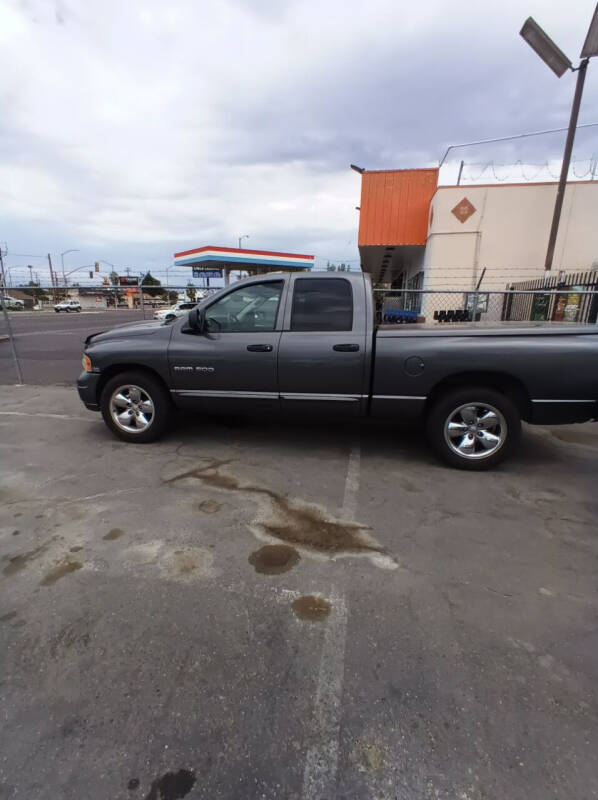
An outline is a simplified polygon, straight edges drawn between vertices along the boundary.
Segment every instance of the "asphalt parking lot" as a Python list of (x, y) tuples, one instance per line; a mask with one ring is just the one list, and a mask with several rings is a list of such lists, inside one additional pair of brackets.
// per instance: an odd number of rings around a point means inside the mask
[(494, 473), (470, 474), (447, 469), (435, 462), (418, 431), (385, 426), (337, 427), (181, 416), (166, 438), (152, 446), (128, 445), (113, 439), (97, 415), (83, 409), (73, 389), (60, 386), (2, 386), (1, 395), (0, 642), (1, 695), (0, 798), (99, 800), (119, 798), (346, 798), (500, 800), (598, 797), (598, 599), (596, 594), (598, 425), (525, 430), (521, 453)]
[[(24, 382), (32, 384), (65, 384), (72, 385), (81, 370), (81, 358), (84, 339), (92, 333), (143, 318), (140, 310), (114, 309), (110, 311), (71, 313), (35, 312), (10, 312), (10, 320), (15, 338), (15, 345), (20, 359)], [(9, 342), (0, 341), (0, 384), (15, 384), (16, 376)], [(0, 339), (7, 334), (6, 323), (0, 313)], [(151, 318), (154, 309), (145, 308), (145, 318)]]

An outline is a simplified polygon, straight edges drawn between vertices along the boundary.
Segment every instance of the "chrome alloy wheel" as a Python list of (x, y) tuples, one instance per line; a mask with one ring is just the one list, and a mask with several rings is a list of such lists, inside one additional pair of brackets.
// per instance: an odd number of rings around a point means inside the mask
[(507, 423), (502, 413), (495, 407), (487, 403), (469, 403), (459, 407), (452, 412), (447, 419), (444, 426), (444, 434), (445, 440), (451, 450), (460, 456), (469, 459), (481, 459), (486, 458), (498, 451), (505, 443), (507, 436)]
[(114, 390), (110, 398), (109, 405), (110, 414), (117, 427), (128, 433), (141, 433), (150, 427), (154, 418), (154, 404), (148, 393), (143, 389), (134, 385), (123, 385)]

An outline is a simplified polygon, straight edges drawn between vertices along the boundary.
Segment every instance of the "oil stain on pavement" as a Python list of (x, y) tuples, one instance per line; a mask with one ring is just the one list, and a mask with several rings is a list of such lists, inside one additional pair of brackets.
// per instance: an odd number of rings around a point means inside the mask
[(180, 800), (186, 796), (191, 790), (195, 784), (196, 780), (194, 772), (186, 769), (180, 769), (177, 773), (168, 772), (152, 782), (149, 793), (146, 796), (145, 800)]
[(331, 606), (330, 602), (320, 597), (312, 595), (306, 595), (298, 598), (293, 601), (292, 606), (294, 612), (297, 617), (303, 620), (314, 621), (321, 621), (328, 617), (331, 610)]
[(113, 528), (106, 534), (102, 538), (105, 540), (110, 541), (115, 540), (121, 537), (124, 533), (123, 529), (117, 528)]
[(221, 505), (215, 501), (211, 499), (207, 499), (198, 503), (197, 507), (200, 512), (207, 514), (212, 514), (216, 513), (221, 509)]
[(2, 571), (5, 576), (10, 577), (25, 569), (28, 564), (44, 552), (47, 548), (49, 544), (43, 544), (34, 549), (11, 557), (5, 556), (3, 560), (7, 562)]
[(212, 459), (206, 466), (196, 467), (162, 480), (165, 485), (172, 485), (185, 480), (194, 479), (211, 488), (251, 495), (256, 499), (262, 513), (252, 524), (251, 529), (258, 536), (278, 539), (293, 547), (301, 548), (308, 552), (330, 557), (345, 555), (369, 555), (378, 566), (394, 569), (397, 565), (390, 555), (367, 534), (368, 526), (331, 517), (320, 507), (297, 500), (291, 500), (268, 488), (242, 484), (235, 476), (220, 471), (221, 467), (227, 465), (230, 461)]
[(54, 584), (59, 580), (67, 575), (72, 573), (82, 568), (82, 563), (74, 559), (69, 556), (65, 556), (57, 562), (53, 568), (47, 573), (40, 582), (40, 586), (50, 586)]
[(248, 562), (254, 566), (256, 572), (263, 574), (268, 574), (272, 575), (285, 573), (294, 567), (300, 559), (299, 553), (294, 548), (287, 545), (266, 545), (255, 551), (249, 555)]

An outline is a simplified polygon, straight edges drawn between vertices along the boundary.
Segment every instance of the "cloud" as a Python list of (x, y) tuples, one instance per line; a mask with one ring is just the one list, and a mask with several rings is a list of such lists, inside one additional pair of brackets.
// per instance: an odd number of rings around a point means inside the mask
[[(425, 3), (293, 0), (199, 4), (192, 0), (62, 1), (5, 2), (0, 13), (0, 90), (5, 111), (0, 122), (0, 199), (4, 222), (0, 235), (14, 251), (33, 252), (79, 246), (117, 263), (135, 256), (142, 266), (168, 263), (175, 249), (207, 243), (234, 244), (239, 235), (249, 233), (252, 246), (297, 249), (326, 257), (355, 258), (359, 178), (347, 169), (350, 161), (374, 169), (436, 164), (447, 144), (566, 124), (573, 88), (572, 75), (558, 81), (517, 35), (524, 17), (530, 12), (575, 60), (593, 9), (592, 0), (580, 0), (573, 9), (549, 7), (541, 1), (472, 3), (431, 0)], [(539, 159), (558, 157), (562, 137), (521, 141), (502, 150), (466, 150), (469, 161), (493, 157)], [(598, 120), (597, 80), (590, 65), (581, 118)], [(595, 142), (591, 131), (579, 138), (580, 157), (589, 157)]]

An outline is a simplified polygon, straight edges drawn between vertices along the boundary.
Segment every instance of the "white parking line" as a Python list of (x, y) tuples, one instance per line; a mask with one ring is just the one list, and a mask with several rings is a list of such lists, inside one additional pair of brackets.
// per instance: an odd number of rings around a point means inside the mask
[[(332, 605), (332, 611), (325, 630), (318, 677), (317, 693), (314, 708), (315, 743), (308, 749), (304, 771), (302, 795), (303, 800), (330, 800), (336, 796), (336, 780), (338, 763), (342, 697), (348, 612), (344, 597), (332, 591), (329, 599)], [(357, 442), (351, 449), (348, 462), (341, 515), (343, 519), (354, 519), (360, 482), (360, 447)]]
[(338, 762), (341, 709), (341, 700), (343, 685), (347, 619), (348, 615), (343, 596), (330, 597), (333, 607), (325, 632), (319, 670), (317, 692), (314, 708), (315, 742), (308, 751), (304, 770), (302, 800), (332, 800), (336, 795), (336, 779)]
[(341, 513), (342, 519), (354, 520), (357, 506), (357, 499), (359, 490), (360, 470), (360, 458), (361, 454), (359, 444), (354, 444), (351, 449), (347, 469), (343, 502)]

